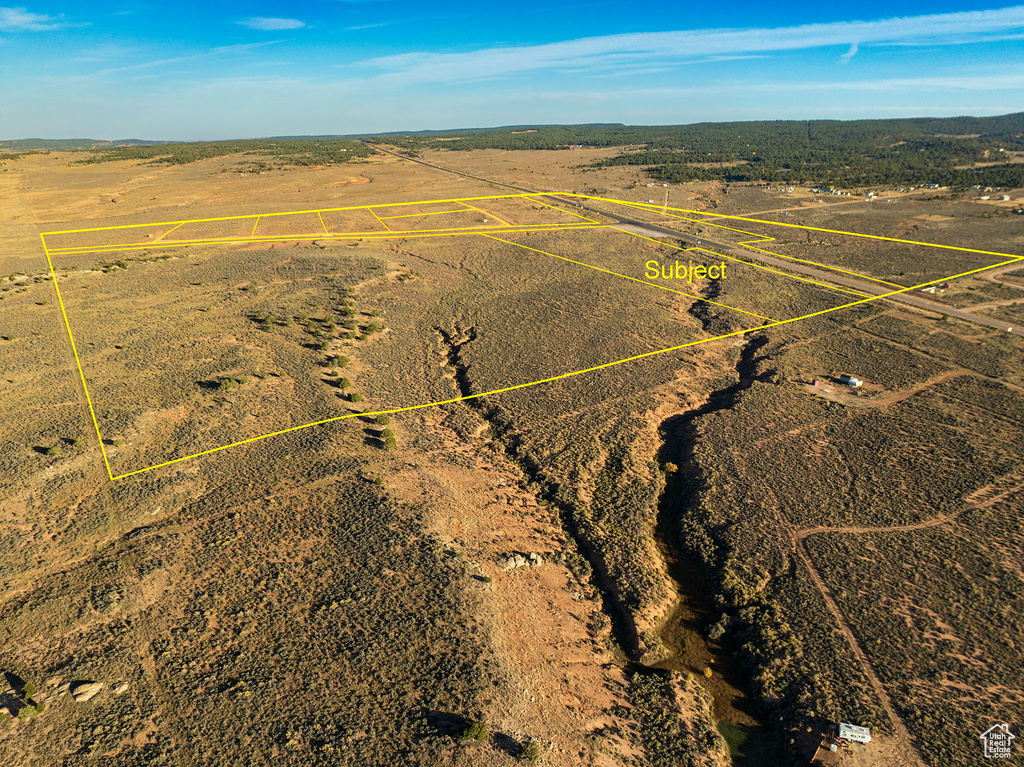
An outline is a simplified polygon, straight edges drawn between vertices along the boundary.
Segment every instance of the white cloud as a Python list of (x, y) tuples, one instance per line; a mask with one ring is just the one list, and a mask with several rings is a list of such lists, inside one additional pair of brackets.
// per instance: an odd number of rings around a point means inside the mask
[(357, 31), (362, 30), (382, 27), (391, 25), (397, 22), (393, 21), (386, 22), (383, 22), (359, 25), (351, 26), (345, 28), (345, 31)]
[(0, 30), (13, 31), (39, 31), (57, 29), (63, 25), (55, 19), (47, 15), (31, 13), (24, 7), (0, 7)]
[(264, 31), (274, 31), (303, 28), (307, 25), (299, 20), (295, 19), (264, 17), (253, 17), (235, 23), (252, 29)]
[(1024, 5), (1005, 9), (940, 14), (880, 20), (825, 23), (776, 28), (694, 30), (623, 34), (578, 39), (540, 45), (494, 48), (462, 53), (415, 52), (368, 59), (359, 63), (383, 71), (383, 77), (404, 82), (451, 82), (567, 67), (603, 67), (648, 61), (660, 63), (685, 61), (713, 56), (725, 56), (843, 46), (854, 52), (864, 45), (920, 44), (951, 45), (1013, 38), (1024, 29)]
[(232, 45), (215, 47), (198, 53), (167, 58), (147, 61), (120, 67), (102, 69), (94, 73), (94, 75), (104, 75), (179, 64), (215, 58), (227, 57), (242, 54), (281, 42), (281, 40), (273, 40), (256, 43), (236, 44)]
[(849, 62), (856, 54), (859, 50), (859, 44), (855, 42), (851, 44), (851, 45), (848, 51), (841, 56), (839, 62), (844, 65), (848, 64)]

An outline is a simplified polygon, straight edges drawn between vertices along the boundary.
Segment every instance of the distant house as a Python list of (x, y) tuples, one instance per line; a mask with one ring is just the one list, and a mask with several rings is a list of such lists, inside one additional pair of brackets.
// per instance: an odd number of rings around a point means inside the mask
[(863, 380), (857, 378), (851, 375), (845, 374), (841, 374), (838, 378), (839, 383), (854, 388), (860, 387), (863, 383)]
[(869, 728), (845, 723), (838, 723), (838, 737), (843, 740), (852, 741), (862, 743), (870, 743), (872, 740), (870, 733)]

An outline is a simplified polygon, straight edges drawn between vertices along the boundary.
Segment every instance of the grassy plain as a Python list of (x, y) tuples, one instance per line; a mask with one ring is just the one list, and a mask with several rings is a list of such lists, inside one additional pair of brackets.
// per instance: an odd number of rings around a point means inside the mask
[[(463, 397), (759, 325), (763, 320), (679, 292), (776, 319), (827, 309), (853, 297), (737, 263), (724, 283), (641, 285), (646, 260), (716, 260), (613, 229), (332, 241), (326, 232), (580, 221), (535, 200), (402, 207), (406, 201), (502, 194), (509, 191), (381, 155), (338, 167), (240, 174), (231, 156), (168, 168), (120, 162), (75, 166), (74, 155), (55, 153), (4, 161), (0, 297), (0, 438), (0, 578), (4, 587), (2, 670), (38, 685), (45, 711), (27, 722), (4, 721), (0, 750), (8, 762), (152, 764), (513, 764), (533, 740), (547, 765), (727, 764), (716, 721), (736, 744), (754, 716), (780, 745), (800, 729), (848, 719), (878, 727), (884, 748), (901, 737), (885, 708), (889, 701), (930, 765), (969, 763), (975, 744), (930, 733), (975, 732), (975, 718), (1003, 718), (1021, 691), (994, 680), (1020, 678), (1009, 649), (1022, 643), (1020, 623), (998, 609), (997, 590), (1019, 604), (1019, 533), (1011, 514), (1019, 495), (1020, 342), (964, 323), (874, 304), (516, 391), (378, 419), (357, 414)], [(652, 189), (637, 168), (578, 169), (607, 151), (485, 152), (424, 152), (427, 159), (500, 181), (642, 201), (669, 194), (673, 204), (740, 213), (771, 209), (777, 197), (755, 188), (702, 183)], [(1021, 250), (1007, 219), (979, 216), (961, 201), (900, 200), (794, 213), (799, 222), (997, 250)], [(54, 253), (54, 265), (113, 470), (125, 472), (267, 432), (341, 415), (355, 416), (108, 483), (38, 236), (39, 231), (261, 214), (236, 221), (55, 237), (50, 246), (112, 245), (110, 253)], [(661, 640), (682, 589), (666, 569), (665, 546), (695, 561), (710, 613), (698, 632), (743, 699), (727, 704), (698, 689), (719, 690), (720, 668), (656, 671), (672, 650)], [(911, 250), (787, 235), (786, 252), (908, 283), (990, 262), (965, 253), (922, 261)], [(869, 383), (858, 396), (808, 386), (844, 371), (863, 375)], [(89, 703), (74, 703), (61, 684), (102, 680), (105, 689)], [(174, 240), (251, 235), (272, 239), (239, 245), (183, 244)], [(891, 606), (949, 626), (965, 650), (922, 619), (892, 620)], [(382, 207), (288, 218), (265, 214), (367, 204)], [(483, 743), (458, 742), (472, 720), (489, 723)], [(508, 568), (508, 558), (534, 552), (544, 564)], [(1011, 295), (977, 281), (986, 301)], [(977, 555), (982, 535), (1006, 549)], [(984, 622), (996, 621), (999, 639), (981, 637)], [(929, 641), (946, 655), (920, 656)], [(937, 551), (960, 566), (940, 568)]]

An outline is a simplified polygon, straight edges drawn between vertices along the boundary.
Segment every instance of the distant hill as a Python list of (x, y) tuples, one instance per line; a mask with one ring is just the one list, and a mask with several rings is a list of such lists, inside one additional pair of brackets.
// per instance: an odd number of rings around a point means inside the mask
[(450, 136), (454, 135), (509, 131), (535, 131), (554, 128), (562, 129), (619, 128), (626, 127), (621, 123), (589, 123), (570, 125), (551, 124), (529, 125), (513, 125), (493, 127), (449, 129), (433, 129), (414, 131), (395, 131), (379, 133), (348, 134), (345, 138), (362, 138), (408, 136), (424, 137), (435, 136)]
[(480, 149), (517, 150), (567, 150), (578, 147), (620, 149), (619, 155), (595, 162), (599, 166), (620, 165), (640, 166), (655, 180), (674, 182), (701, 180), (773, 183), (809, 183), (821, 186), (919, 185), (1024, 187), (1024, 164), (1013, 161), (1014, 153), (1024, 152), (1024, 112), (992, 117), (915, 118), (866, 120), (785, 120), (703, 123), (668, 126), (591, 125), (519, 127), (482, 130), (378, 134), (375, 138), (415, 155), (423, 150), (464, 151)]
[(865, 120), (772, 120), (656, 126), (633, 126), (616, 123), (565, 125), (521, 125), (487, 128), (405, 131), (339, 136), (281, 136), (272, 138), (197, 142), (161, 142), (133, 139), (112, 140), (78, 139), (57, 140), (29, 139), (0, 142), (0, 149), (24, 151), (55, 150), (87, 150), (83, 163), (128, 160), (177, 165), (227, 155), (246, 155), (243, 166), (253, 170), (346, 163), (373, 154), (372, 140), (393, 145), (412, 155), (427, 149), (462, 151), (478, 149), (519, 150), (568, 150), (579, 147), (619, 149), (619, 154), (595, 164), (640, 166), (654, 179), (675, 182), (702, 180), (772, 183), (809, 183), (822, 186), (916, 185), (1024, 187), (1024, 164), (1013, 159), (1024, 150), (1024, 112), (990, 117), (909, 118)]
[(38, 151), (42, 150), (57, 151), (75, 151), (117, 146), (139, 146), (173, 142), (150, 141), (138, 139), (102, 140), (84, 138), (80, 139), (50, 139), (28, 138), (29, 139), (0, 140), (0, 149), (19, 151)]

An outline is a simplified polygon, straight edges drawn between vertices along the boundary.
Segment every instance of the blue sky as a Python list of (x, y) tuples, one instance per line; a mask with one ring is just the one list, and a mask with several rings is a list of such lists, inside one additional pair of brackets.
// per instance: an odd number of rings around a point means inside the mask
[(26, 6), (0, 6), (0, 137), (204, 139), (549, 123), (614, 122), (657, 125), (717, 120), (989, 115), (1024, 110), (1024, 6), (931, 2), (795, 3), (781, 9), (768, 3), (624, 2), (620, 0), (523, 0), (502, 4), (430, 4), (400, 0), (333, 0), (156, 4), (135, 0), (86, 4), (25, 0)]

